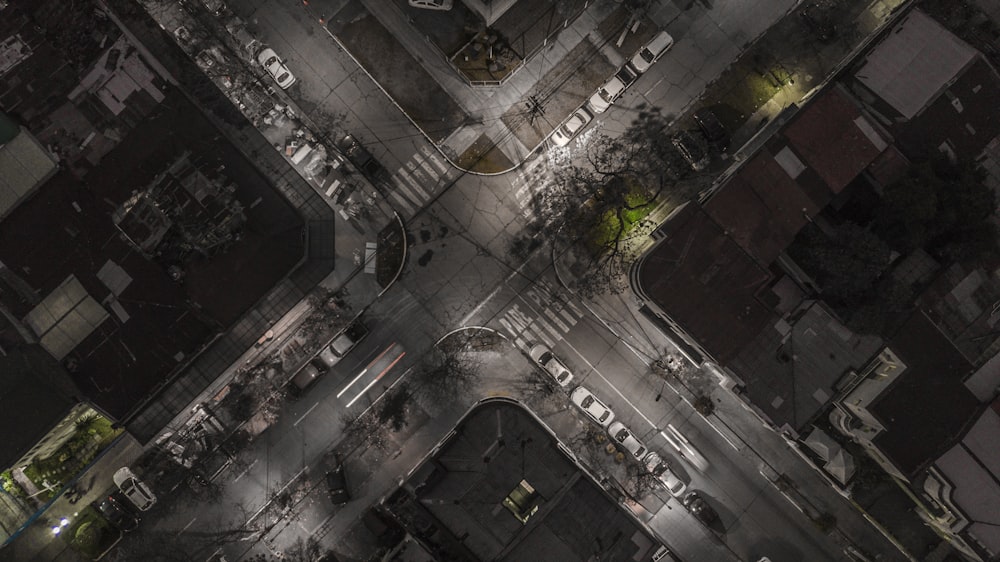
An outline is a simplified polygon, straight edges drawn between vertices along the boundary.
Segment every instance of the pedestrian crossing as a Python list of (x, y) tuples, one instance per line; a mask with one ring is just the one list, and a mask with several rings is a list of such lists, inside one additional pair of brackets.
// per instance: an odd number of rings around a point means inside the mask
[(543, 279), (538, 281), (531, 287), (519, 292), (516, 298), (500, 317), (498, 322), (511, 337), (518, 348), (527, 351), (533, 345), (540, 342), (552, 347), (563, 338), (583, 317), (583, 312), (573, 302), (553, 295), (552, 285)]
[(511, 181), (517, 206), (520, 210), (520, 214), (528, 221), (534, 220), (539, 214), (539, 205), (545, 201), (538, 197), (554, 187), (554, 178), (550, 168), (543, 165), (541, 159), (534, 162), (529, 166), (516, 170), (513, 174)]
[(445, 183), (449, 183), (459, 176), (459, 171), (444, 162), (442, 157), (427, 146), (423, 146), (411, 158), (392, 175), (394, 188), (389, 195), (390, 199), (404, 211), (407, 216), (412, 215), (432, 199), (438, 187)]

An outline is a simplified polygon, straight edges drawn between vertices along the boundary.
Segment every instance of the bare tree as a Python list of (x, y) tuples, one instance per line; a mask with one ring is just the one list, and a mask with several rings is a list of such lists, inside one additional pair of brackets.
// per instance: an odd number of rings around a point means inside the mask
[(687, 169), (665, 133), (670, 121), (656, 109), (643, 108), (636, 119), (621, 137), (613, 138), (599, 134), (587, 145), (582, 164), (572, 164), (556, 170), (552, 184), (538, 195), (535, 202), (539, 225), (535, 228), (545, 228), (558, 253), (569, 251), (574, 253), (576, 266), (572, 272), (576, 278), (575, 290), (586, 298), (605, 291), (620, 293), (627, 287), (626, 272), (636, 254), (634, 239), (646, 234), (650, 225), (643, 220), (674, 182), (682, 177)]
[[(456, 402), (470, 392), (480, 377), (481, 361), (467, 350), (468, 336), (463, 335), (457, 340), (446, 342), (445, 348), (435, 347), (424, 357), (421, 365), (416, 368), (413, 377), (413, 393), (437, 404), (446, 404)], [(456, 341), (464, 344), (458, 346)]]

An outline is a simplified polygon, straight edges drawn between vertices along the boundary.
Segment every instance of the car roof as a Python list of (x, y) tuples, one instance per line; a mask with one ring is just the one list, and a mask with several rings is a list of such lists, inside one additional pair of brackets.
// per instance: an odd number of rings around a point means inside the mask
[(655, 53), (662, 50), (673, 43), (672, 35), (671, 37), (668, 32), (661, 30), (658, 34), (651, 39), (647, 44), (647, 48), (648, 48)]

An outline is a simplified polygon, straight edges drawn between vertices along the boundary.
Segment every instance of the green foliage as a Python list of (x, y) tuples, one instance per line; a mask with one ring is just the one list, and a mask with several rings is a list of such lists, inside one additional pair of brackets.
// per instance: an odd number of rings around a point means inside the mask
[(914, 167), (909, 176), (886, 188), (873, 225), (877, 233), (895, 249), (904, 253), (923, 247), (938, 259), (945, 261), (973, 260), (995, 253), (997, 230), (992, 220), (996, 205), (995, 193), (984, 185), (981, 171), (971, 162), (951, 163), (942, 156)]
[(813, 224), (807, 225), (800, 233), (800, 238), (789, 251), (798, 264), (822, 285), (824, 297), (836, 305), (854, 306), (865, 302), (871, 295), (874, 285), (889, 263), (891, 250), (884, 242), (871, 232), (853, 223), (847, 222), (838, 226), (830, 236)]
[(64, 531), (69, 539), (70, 547), (88, 559), (94, 559), (112, 545), (120, 536), (120, 532), (113, 528), (104, 518), (100, 516), (94, 508), (87, 506), (78, 513), (72, 520), (68, 528)]
[(2, 485), (4, 490), (15, 497), (26, 498), (27, 496), (26, 492), (14, 478), (11, 470), (7, 470), (0, 473), (0, 479), (2, 479)]

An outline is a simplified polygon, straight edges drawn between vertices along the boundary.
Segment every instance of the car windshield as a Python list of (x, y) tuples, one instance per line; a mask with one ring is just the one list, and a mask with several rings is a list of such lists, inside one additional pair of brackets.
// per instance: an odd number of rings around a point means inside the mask
[(587, 396), (582, 400), (581, 404), (583, 408), (588, 408), (593, 404), (595, 400), (592, 396)]
[(548, 363), (552, 358), (552, 354), (549, 352), (545, 352), (540, 356), (539, 361), (540, 363), (544, 365)]
[(265, 61), (264, 66), (269, 67), (277, 61), (277, 57), (275, 56), (271, 56)]
[(651, 62), (655, 59), (655, 55), (647, 48), (643, 48), (640, 52), (640, 56), (647, 62)]
[(289, 78), (289, 74), (287, 72), (283, 72), (285, 73), (281, 73), (277, 78), (277, 82), (284, 82)]

